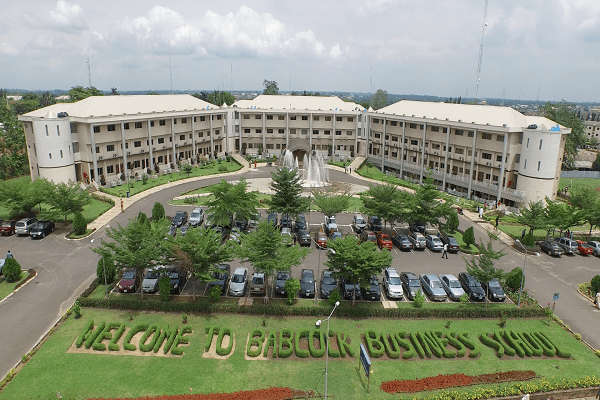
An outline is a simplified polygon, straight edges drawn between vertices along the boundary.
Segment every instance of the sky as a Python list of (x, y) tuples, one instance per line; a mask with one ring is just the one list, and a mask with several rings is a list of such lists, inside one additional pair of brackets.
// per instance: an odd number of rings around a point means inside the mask
[(277, 81), (280, 90), (369, 92), (379, 89), (398, 94), (417, 94), (447, 97), (474, 97), (477, 90), (479, 52), (483, 37), (483, 50), (478, 97), (598, 102), (600, 95), (600, 0), (489, 0), (484, 36), (484, 0), (338, 0), (316, 1), (256, 0), (252, 1), (126, 0), (30, 0), (18, 1), (0, 0), (0, 87), (34, 90), (68, 89), (77, 85), (88, 87), (87, 58), (90, 64), (92, 85), (102, 90), (171, 90), (171, 79), (173, 90), (226, 90), (261, 91), (264, 79)]

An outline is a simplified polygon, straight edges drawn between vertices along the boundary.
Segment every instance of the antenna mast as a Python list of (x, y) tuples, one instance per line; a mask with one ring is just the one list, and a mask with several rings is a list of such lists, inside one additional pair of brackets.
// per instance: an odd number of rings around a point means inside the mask
[(171, 51), (170, 40), (168, 41), (169, 49), (169, 60), (170, 78), (170, 84), (171, 94), (173, 94), (173, 87), (172, 70), (171, 55)]
[(89, 58), (87, 58), (87, 63), (88, 75), (88, 79), (89, 87), (92, 87), (91, 74), (91, 72)]
[(485, 32), (487, 25), (486, 20), (487, 14), (488, 0), (485, 0), (483, 20), (482, 35), (478, 62), (477, 75), (476, 92), (475, 99), (475, 103), (477, 103), (478, 97), (478, 93), (480, 81), (480, 77), (482, 62), (484, 43), (484, 38)]

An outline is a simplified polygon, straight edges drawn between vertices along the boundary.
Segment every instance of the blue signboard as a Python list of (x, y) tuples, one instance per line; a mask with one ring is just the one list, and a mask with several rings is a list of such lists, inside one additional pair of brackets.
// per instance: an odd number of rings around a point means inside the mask
[(362, 364), (365, 371), (367, 378), (370, 374), (370, 370), (371, 362), (366, 350), (363, 344), (361, 342), (360, 347), (360, 360)]

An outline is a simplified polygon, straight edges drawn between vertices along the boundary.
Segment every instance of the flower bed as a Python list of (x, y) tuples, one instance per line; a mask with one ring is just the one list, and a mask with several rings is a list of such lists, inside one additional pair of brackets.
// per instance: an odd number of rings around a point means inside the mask
[[(273, 388), (249, 391), (240, 391), (232, 393), (193, 394), (150, 397), (139, 397), (134, 400), (284, 400), (306, 398), (313, 396), (313, 391), (303, 391), (282, 387), (271, 387)], [(129, 398), (118, 399), (112, 398), (109, 400), (133, 400)], [(105, 400), (107, 399), (89, 399), (87, 400)]]

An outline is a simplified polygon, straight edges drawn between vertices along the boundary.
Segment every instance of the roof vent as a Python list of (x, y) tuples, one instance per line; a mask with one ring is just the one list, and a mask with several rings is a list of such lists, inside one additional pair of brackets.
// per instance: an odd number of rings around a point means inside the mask
[(108, 114), (108, 116), (113, 116), (113, 114)]
[(458, 119), (458, 122), (462, 122), (462, 120), (460, 119)]
[(449, 121), (449, 118), (445, 118), (446, 121)]
[[(530, 125), (529, 125), (527, 129), (532, 129), (534, 130), (538, 128), (537, 124), (532, 124)], [(60, 118), (60, 115), (59, 116)]]
[(66, 112), (59, 112), (58, 114), (57, 112), (57, 117), (59, 118), (63, 118), (68, 117), (68, 113)]
[(491, 123), (486, 123), (487, 126), (491, 125), (489, 124)]
[(503, 127), (507, 127), (507, 124), (503, 124)]

